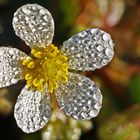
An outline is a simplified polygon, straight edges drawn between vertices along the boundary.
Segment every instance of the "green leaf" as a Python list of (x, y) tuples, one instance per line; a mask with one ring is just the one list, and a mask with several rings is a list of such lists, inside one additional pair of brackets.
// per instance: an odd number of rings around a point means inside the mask
[(133, 101), (137, 103), (137, 102), (140, 103), (140, 73), (139, 75), (135, 75), (131, 80), (128, 87), (128, 91), (129, 95)]

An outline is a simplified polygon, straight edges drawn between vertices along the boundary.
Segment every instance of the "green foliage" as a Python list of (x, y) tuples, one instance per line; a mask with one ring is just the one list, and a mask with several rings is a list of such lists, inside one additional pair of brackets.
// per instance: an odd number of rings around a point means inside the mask
[(72, 0), (66, 0), (68, 1), (64, 0), (59, 0), (59, 5), (58, 6), (60, 11), (62, 15), (61, 15), (62, 17), (62, 21), (64, 26), (72, 26), (72, 25), (74, 22), (74, 20), (77, 14), (78, 10), (78, 5), (76, 5), (76, 1)]
[(127, 115), (126, 117), (124, 114), (117, 114), (115, 115), (106, 122), (105, 124), (101, 125), (100, 129), (99, 130), (99, 134), (100, 140), (139, 140), (140, 137), (139, 130), (135, 125), (128, 121)]
[(131, 80), (128, 87), (129, 93), (130, 96), (133, 101), (136, 102), (140, 103), (140, 75), (135, 75)]

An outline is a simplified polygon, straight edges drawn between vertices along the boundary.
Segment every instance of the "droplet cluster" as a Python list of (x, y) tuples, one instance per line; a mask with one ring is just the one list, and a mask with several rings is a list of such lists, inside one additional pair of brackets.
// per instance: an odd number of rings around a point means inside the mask
[(49, 99), (49, 94), (46, 94), (47, 91), (42, 92), (44, 93), (37, 92), (39, 91), (28, 90), (27, 86), (25, 86), (21, 92), (21, 93), (18, 97), (17, 102), (15, 106), (14, 114), (18, 125), (24, 132), (29, 133), (34, 132), (44, 127), (48, 121), (48, 120), (50, 117), (51, 111)]
[(9, 86), (9, 85), (17, 83), (20, 78), (20, 76), (21, 70), (19, 66), (19, 62), (24, 58), (27, 56), (22, 52), (15, 48), (1, 47), (0, 48), (0, 87), (2, 87)]
[(31, 47), (34, 46), (42, 46), (44, 43), (44, 45), (49, 44), (52, 42), (54, 31), (54, 22), (52, 17), (49, 11), (43, 7), (37, 4), (26, 4), (18, 9), (14, 14), (13, 23), (13, 27), (17, 36), (19, 36), (23, 41), (24, 39), (25, 43)]
[(101, 107), (102, 101), (102, 97), (101, 93), (99, 89), (95, 84), (95, 83), (88, 78), (84, 76), (74, 73), (69, 73), (69, 82), (64, 85), (61, 85), (56, 92), (57, 99), (60, 107), (67, 115), (72, 117), (76, 119), (90, 119), (97, 116)]
[[(13, 22), (13, 27), (16, 34), (18, 36), (28, 45), (32, 48), (30, 57), (15, 48), (0, 47), (0, 88), (2, 87), (9, 86), (18, 82), (18, 80), (25, 78), (27, 81), (27, 85), (22, 89), (21, 93), (18, 97), (16, 105), (15, 104), (14, 114), (17, 124), (23, 131), (27, 133), (31, 133), (36, 131), (44, 127), (50, 118), (51, 112), (50, 98), (49, 93), (55, 92), (56, 97), (59, 105), (62, 110), (69, 116), (75, 119), (90, 119), (97, 116), (101, 108), (102, 104), (102, 95), (98, 87), (95, 83), (88, 78), (82, 75), (76, 73), (68, 72), (68, 70), (75, 70), (88, 71), (98, 69), (106, 65), (110, 62), (113, 57), (114, 53), (114, 43), (109, 34), (99, 29), (88, 29), (77, 34), (72, 36), (71, 38), (64, 42), (61, 47), (61, 53), (57, 48), (53, 46), (52, 41), (54, 33), (54, 22), (52, 16), (48, 10), (41, 6), (37, 4), (26, 4), (21, 7), (14, 13)], [(47, 48), (45, 54), (45, 47)], [(58, 87), (58, 82), (60, 82)], [(36, 88), (31, 88), (34, 86)]]
[(72, 69), (86, 71), (86, 70), (88, 71), (98, 69), (104, 66), (110, 62), (113, 57), (114, 53), (113, 49), (114, 45), (113, 40), (112, 42), (111, 36), (107, 33), (99, 29), (93, 28), (95, 29), (88, 29), (77, 34), (71, 37), (71, 38), (64, 42), (62, 47), (61, 48), (64, 53), (69, 57), (69, 67)]

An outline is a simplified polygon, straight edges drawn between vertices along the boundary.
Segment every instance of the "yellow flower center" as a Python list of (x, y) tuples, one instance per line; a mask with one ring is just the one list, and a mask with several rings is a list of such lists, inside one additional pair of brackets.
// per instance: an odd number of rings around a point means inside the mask
[(25, 80), (27, 80), (27, 86), (35, 89), (41, 91), (43, 91), (47, 84), (48, 88), (48, 91), (51, 93), (58, 88), (58, 85), (60, 82), (63, 83), (67, 82), (68, 78), (68, 65), (67, 58), (63, 53), (59, 51), (57, 47), (52, 44), (51, 44), (44, 48), (39, 48), (39, 47), (31, 49), (31, 55), (32, 53), (33, 57), (29, 59), (26, 59), (22, 60), (22, 65), (23, 69), (22, 76), (24, 76)]

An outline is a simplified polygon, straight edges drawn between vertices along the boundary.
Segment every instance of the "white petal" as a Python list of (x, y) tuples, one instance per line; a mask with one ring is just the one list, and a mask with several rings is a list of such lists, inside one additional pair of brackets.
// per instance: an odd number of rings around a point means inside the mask
[(28, 90), (27, 86), (25, 86), (21, 92), (21, 93), (18, 97), (17, 102), (15, 106), (14, 115), (17, 122), (17, 124), (23, 131), (27, 133), (31, 133), (36, 131), (44, 127), (48, 121), (48, 120), (50, 117), (51, 111), (48, 92), (46, 91), (42, 92), (44, 93), (37, 92), (39, 91)]
[(68, 83), (65, 84), (60, 86), (56, 92), (56, 95), (58, 103), (61, 109), (69, 116), (76, 119), (90, 119), (97, 116), (101, 107), (102, 101), (102, 95), (99, 89), (95, 84), (95, 83), (88, 78), (84, 76), (74, 73), (69, 73), (69, 79)]
[(41, 6), (37, 4), (26, 4), (18, 9), (14, 14), (13, 21), (13, 27), (17, 36), (19, 36), (23, 41), (24, 39), (25, 43), (31, 47), (35, 46), (39, 46), (49, 44), (51, 43), (53, 38), (54, 32), (54, 22), (52, 16), (48, 10)]
[(63, 43), (63, 46), (61, 46), (61, 50), (69, 57), (69, 68), (72, 69), (86, 71), (98, 69), (108, 64), (112, 59), (114, 54), (114, 49), (113, 51), (114, 44), (109, 34), (99, 29), (88, 29), (86, 30), (81, 32), (73, 36), (69, 39)]
[(20, 78), (21, 69), (19, 67), (19, 62), (26, 57), (28, 56), (19, 50), (15, 48), (1, 47), (0, 48), (0, 88), (3, 87), (9, 86), (9, 85), (17, 83)]

